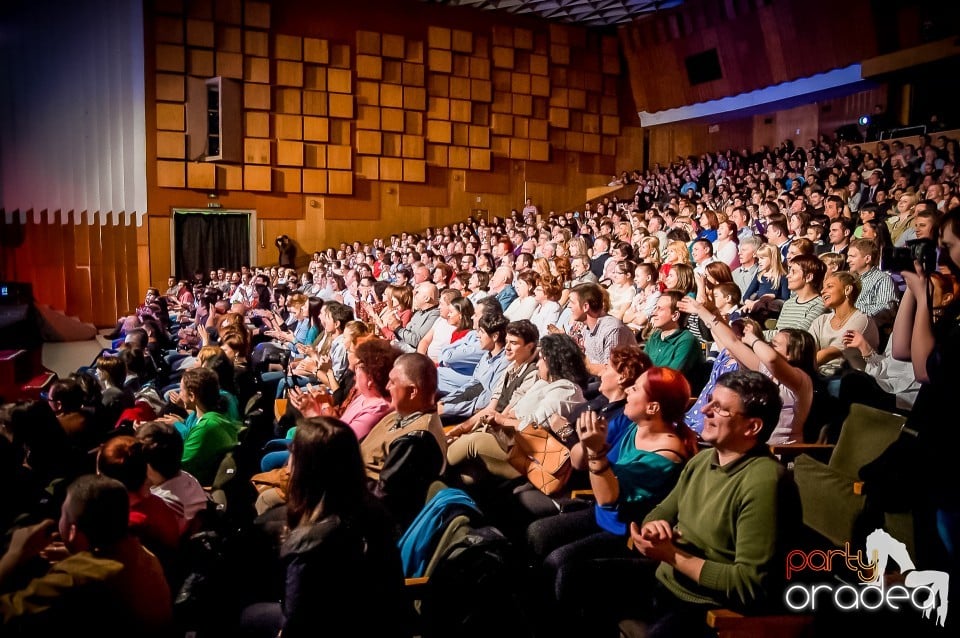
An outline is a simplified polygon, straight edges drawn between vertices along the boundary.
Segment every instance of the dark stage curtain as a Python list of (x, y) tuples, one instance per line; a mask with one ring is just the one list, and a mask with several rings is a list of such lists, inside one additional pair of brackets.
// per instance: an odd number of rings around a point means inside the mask
[(174, 216), (176, 246), (176, 277), (190, 280), (194, 272), (199, 269), (206, 275), (211, 269), (224, 268), (239, 271), (240, 265), (249, 264), (249, 216), (245, 214), (199, 213), (179, 213)]

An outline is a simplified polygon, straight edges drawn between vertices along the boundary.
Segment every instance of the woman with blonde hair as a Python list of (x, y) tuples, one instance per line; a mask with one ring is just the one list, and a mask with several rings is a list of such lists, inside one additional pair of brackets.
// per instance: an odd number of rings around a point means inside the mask
[(655, 268), (659, 269), (662, 262), (660, 251), (660, 242), (657, 236), (651, 235), (643, 238), (639, 243), (637, 250), (637, 260), (640, 262), (653, 264)]
[(786, 273), (783, 267), (779, 250), (770, 244), (763, 244), (757, 251), (758, 268), (756, 274), (744, 293), (743, 297), (744, 301), (743, 305), (744, 311), (751, 314), (756, 320), (761, 322), (773, 314), (778, 314), (783, 301), (789, 298)]
[(535, 259), (534, 258), (532, 269), (542, 278), (547, 278), (553, 276), (550, 269), (550, 262), (546, 258), (540, 257)]
[(825, 308), (830, 312), (815, 318), (808, 331), (813, 335), (817, 347), (816, 363), (821, 374), (828, 377), (839, 373), (842, 365), (847, 347), (844, 341), (845, 333), (852, 330), (862, 334), (864, 338), (875, 351), (878, 345), (879, 334), (875, 323), (870, 317), (856, 308), (855, 304), (861, 291), (861, 286), (859, 278), (847, 271), (838, 271), (829, 275), (825, 278), (821, 295)]
[(903, 233), (913, 227), (913, 223), (916, 216), (915, 207), (919, 200), (919, 196), (910, 189), (900, 195), (896, 206), (897, 214), (889, 216), (886, 221), (892, 241), (895, 246)]
[(581, 235), (570, 239), (567, 243), (567, 247), (570, 259), (580, 256), (589, 256), (589, 252), (585, 240)]

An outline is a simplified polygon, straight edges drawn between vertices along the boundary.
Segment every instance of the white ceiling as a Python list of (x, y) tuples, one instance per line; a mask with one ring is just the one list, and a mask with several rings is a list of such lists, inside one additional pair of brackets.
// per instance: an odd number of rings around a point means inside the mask
[(535, 16), (549, 20), (587, 27), (607, 27), (629, 22), (639, 16), (682, 4), (683, 0), (422, 0), (428, 3), (479, 8)]

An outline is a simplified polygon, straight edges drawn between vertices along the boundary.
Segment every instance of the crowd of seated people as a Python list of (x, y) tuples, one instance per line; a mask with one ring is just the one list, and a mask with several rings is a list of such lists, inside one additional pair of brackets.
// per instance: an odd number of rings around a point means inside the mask
[[(797, 513), (784, 488), (784, 469), (766, 445), (834, 440), (852, 402), (909, 412), (928, 379), (909, 362), (910, 334), (896, 328), (914, 282), (911, 274), (883, 270), (894, 249), (915, 240), (956, 241), (952, 228), (940, 221), (960, 206), (953, 144), (881, 145), (877, 156), (825, 138), (805, 146), (710, 154), (620, 176), (616, 182), (637, 187), (633, 199), (591, 202), (576, 211), (535, 214), (536, 208), (315, 251), (306, 267), (217, 268), (147, 290), (142, 304), (118, 321), (113, 347), (75, 375), (55, 382), (41, 402), (7, 405), (0, 413), (3, 471), (21, 487), (0, 509), (9, 544), (0, 566), (0, 615), (20, 632), (62, 624), (95, 592), (112, 592), (118, 625), (161, 634), (171, 623), (173, 598), (183, 581), (186, 540), (209, 524), (207, 493), (232, 450), (256, 440), (255, 470), (277, 482), (250, 494), (251, 525), (263, 528), (285, 586), (225, 622), (251, 636), (304, 635), (319, 623), (347, 622), (351, 599), (374, 594), (391, 614), (369, 620), (380, 634), (411, 635), (396, 541), (418, 516), (436, 480), (469, 492), (525, 553), (541, 591), (534, 601), (558, 624), (550, 635), (615, 633), (617, 619), (639, 614), (672, 636), (697, 630), (712, 606), (754, 611), (775, 607), (788, 519)], [(518, 443), (539, 431), (556, 440), (570, 455), (569, 472), (548, 485), (532, 474)], [(956, 270), (945, 261), (929, 278), (933, 318), (949, 316), (958, 292)], [(165, 582), (146, 605), (138, 588), (122, 591), (130, 560)], [(562, 496), (557, 484), (592, 489), (593, 506)], [(82, 569), (95, 570), (97, 586), (56, 575)], [(242, 423), (250, 399), (258, 401), (267, 419)]]

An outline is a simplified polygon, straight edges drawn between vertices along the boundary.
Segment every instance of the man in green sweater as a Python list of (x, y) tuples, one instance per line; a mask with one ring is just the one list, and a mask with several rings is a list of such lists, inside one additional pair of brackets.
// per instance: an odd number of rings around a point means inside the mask
[(757, 610), (780, 598), (782, 591), (777, 582), (783, 577), (782, 549), (795, 512), (783, 466), (770, 455), (765, 443), (777, 423), (782, 404), (777, 386), (761, 373), (741, 370), (720, 376), (710, 401), (704, 408), (703, 439), (714, 447), (696, 455), (685, 467), (674, 489), (645, 519), (642, 525), (631, 524), (631, 535), (638, 552), (658, 563), (653, 606), (642, 614), (666, 635), (692, 635), (703, 627), (707, 608), (730, 607), (744, 611)]
[(650, 319), (650, 323), (655, 329), (643, 345), (654, 366), (671, 368), (682, 373), (689, 379), (697, 370), (703, 359), (703, 354), (698, 340), (690, 331), (685, 329), (687, 321), (687, 315), (679, 310), (678, 303), (684, 296), (682, 292), (675, 290), (667, 290), (662, 294)]
[(197, 421), (185, 435), (181, 469), (191, 474), (204, 486), (212, 485), (221, 460), (225, 453), (237, 445), (240, 424), (217, 410), (220, 404), (219, 383), (216, 373), (209, 369), (201, 367), (186, 370), (181, 380), (181, 396), (187, 409), (196, 411)]

